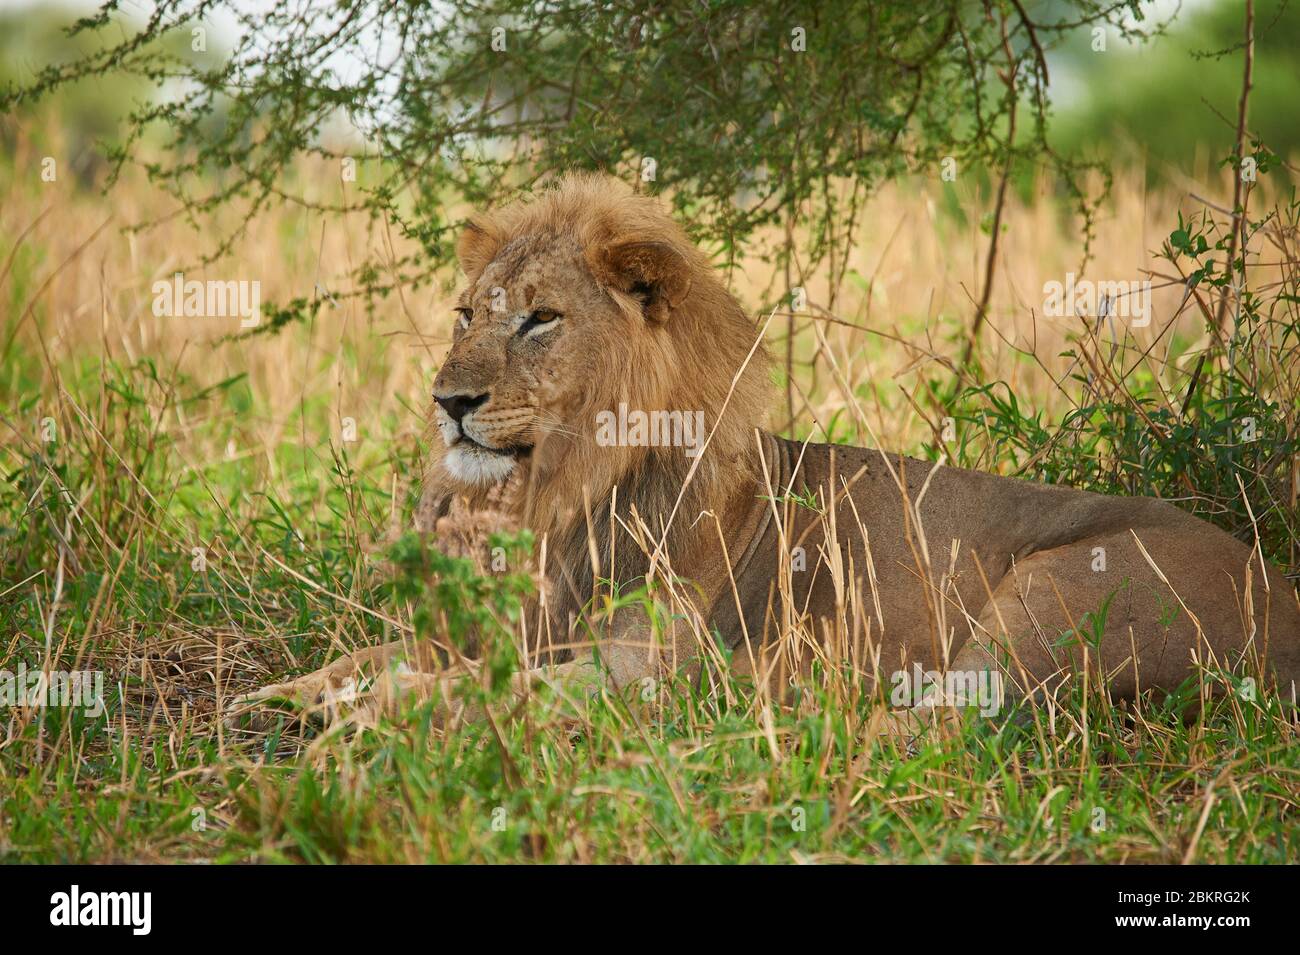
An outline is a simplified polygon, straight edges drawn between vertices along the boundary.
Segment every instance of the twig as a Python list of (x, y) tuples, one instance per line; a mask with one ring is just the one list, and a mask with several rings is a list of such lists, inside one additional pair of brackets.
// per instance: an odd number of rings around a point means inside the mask
[(962, 381), (968, 374), (978, 336), (990, 304), (1007, 189), (1014, 159), (1014, 143), (1016, 131), (1016, 79), (1019, 63), (1012, 55), (1006, 39), (1005, 20), (1003, 26), (1004, 48), (1010, 61), (1005, 80), (1009, 105), (1006, 144), (1006, 159), (997, 192), (990, 244), (986, 258), (984, 280), (980, 298), (959, 367), (959, 374), (951, 397), (955, 397)]
[[(1238, 249), (1238, 237), (1244, 236), (1246, 225), (1245, 211), (1242, 207), (1243, 179), (1241, 173), (1241, 163), (1244, 157), (1249, 97), (1253, 83), (1254, 39), (1254, 0), (1246, 0), (1243, 82), (1238, 107), (1235, 150), (1237, 164), (1234, 177), (1231, 229), (1225, 274), (1230, 284)], [(1182, 405), (1181, 417), (1186, 417), (1201, 376), (1208, 351), (1199, 356)], [(1213, 327), (1216, 337), (1221, 337), (1229, 299), (1229, 286), (1225, 284), (1217, 308)], [(1245, 281), (1244, 262), (1241, 281)], [(1244, 241), (1242, 245), (1244, 259)]]

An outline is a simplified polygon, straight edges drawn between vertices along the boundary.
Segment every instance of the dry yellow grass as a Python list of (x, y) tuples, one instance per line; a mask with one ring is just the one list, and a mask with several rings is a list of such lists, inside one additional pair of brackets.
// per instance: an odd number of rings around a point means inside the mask
[[(356, 418), (362, 442), (380, 437), (377, 422), (389, 413), (400, 416), (405, 437), (419, 432), (408, 407), (421, 405), (448, 341), (451, 297), (447, 289), (425, 288), (389, 297), (368, 314), (363, 302), (347, 296), (353, 268), (366, 259), (391, 262), (414, 250), (391, 228), (358, 214), (324, 215), (290, 205), (256, 218), (222, 261), (196, 268), (200, 256), (239, 221), (236, 209), (196, 229), (174, 214), (173, 204), (142, 181), (130, 178), (106, 197), (38, 180), (39, 158), (24, 146), (14, 162), (32, 181), (16, 177), (4, 194), (3, 230), (11, 238), (25, 233), (21, 255), (39, 254), (27, 293), (9, 304), (25, 314), (16, 342), (22, 348), (43, 349), (54, 366), (71, 357), (101, 354), (131, 362), (147, 357), (207, 384), (246, 372), (257, 414), (240, 424), (236, 453), (250, 456), (255, 468), (267, 466), (257, 449), (281, 443), (304, 395), (327, 396), (338, 417)], [(794, 281), (807, 287), (810, 315), (826, 314), (882, 334), (870, 336), (842, 325), (826, 324), (823, 333), (851, 382), (876, 384), (881, 403), (870, 405), (872, 430), (892, 448), (906, 450), (931, 436), (897, 388), (912, 390), (930, 355), (957, 359), (981, 289), (989, 238), (979, 227), (991, 205), (967, 181), (954, 183), (967, 226), (944, 214), (941, 185), (937, 180), (888, 185), (867, 204), (848, 265), (862, 279), (829, 289), (824, 270)], [(1071, 365), (1060, 354), (1081, 331), (1081, 321), (1043, 316), (1043, 285), (1078, 271), (1084, 247), (1077, 222), (1054, 200), (1024, 203), (1013, 197), (1006, 212), (989, 319), (979, 354), (991, 378), (1006, 380), (1027, 404), (1058, 416), (1067, 404), (1047, 376), (1061, 377)], [(1081, 278), (1124, 281), (1171, 274), (1156, 254), (1179, 216), (1198, 215), (1209, 202), (1230, 203), (1228, 182), (1207, 170), (1198, 180), (1148, 191), (1138, 170), (1120, 176), (1101, 214), (1092, 258)], [(333, 295), (311, 327), (235, 342), (219, 340), (240, 330), (235, 320), (154, 316), (151, 285), (182, 269), (187, 279), (258, 280), (263, 303)], [(1119, 328), (1131, 344), (1142, 350), (1178, 311), (1183, 289), (1155, 277), (1154, 319), (1147, 328)], [(783, 289), (761, 264), (746, 260), (732, 275), (733, 289), (756, 313)], [(304, 198), (319, 202), (340, 202), (347, 192), (332, 169), (316, 167), (298, 173)], [(1164, 341), (1205, 342), (1204, 320), (1186, 307)], [(188, 435), (196, 462), (228, 450), (204, 445), (211, 432), (193, 428)], [(812, 401), (816, 417), (825, 422), (844, 401), (825, 388)], [(799, 357), (806, 360), (817, 342), (800, 318)], [(1036, 354), (1042, 367), (1017, 359), (1011, 346)], [(161, 219), (161, 223), (129, 235), (128, 225)], [(298, 440), (324, 444), (329, 435), (297, 435)], [(810, 375), (806, 364), (800, 387), (808, 388)]]
[[(716, 700), (683, 704), (676, 721), (646, 732), (617, 706), (587, 722), (585, 750), (577, 756), (563, 724), (541, 718), (503, 740), (430, 739), (410, 723), (373, 743), (274, 735), (264, 752), (303, 757), (265, 768), (213, 718), (223, 697), (377, 636), (366, 612), (377, 576), (363, 552), (403, 519), (408, 500), (383, 495), (411, 477), (430, 383), (448, 343), (452, 286), (403, 291), (373, 304), (348, 296), (353, 270), (366, 259), (392, 263), (413, 250), (385, 223), (285, 206), (256, 219), (223, 260), (200, 269), (199, 257), (239, 221), (236, 209), (195, 231), (147, 184), (129, 177), (107, 198), (39, 180), (40, 158), (23, 142), (0, 198), (0, 292), (9, 340), (0, 360), (0, 462), (24, 499), (11, 502), (13, 567), (39, 567), (31, 581), (2, 570), (0, 607), (18, 626), (4, 649), (19, 656), (40, 648), (48, 620), (55, 657), (111, 664), (126, 686), (125, 743), (104, 732), (66, 728), (49, 748), (29, 714), (0, 747), (0, 857), (90, 859), (206, 857), (373, 860), (520, 858), (599, 860), (826, 858), (1063, 860), (1280, 859), (1293, 849), (1297, 782), (1291, 717), (1241, 715), (1189, 729), (1109, 711), (1094, 714), (1086, 738), (1027, 730), (1008, 755), (979, 730), (939, 741), (896, 778), (897, 752), (880, 752), (870, 698), (839, 681), (791, 709), (764, 697), (742, 715)], [(954, 185), (967, 226), (946, 213), (938, 180), (892, 184), (872, 199), (861, 217), (847, 281), (830, 290), (823, 273), (802, 277), (810, 308), (797, 317), (796, 431), (844, 418), (838, 436), (914, 454), (935, 441), (933, 401), (919, 393), (923, 380), (949, 381), (979, 296), (989, 238), (978, 228), (989, 209), (964, 178)], [(1082, 392), (1055, 384), (1074, 363), (1063, 355), (1083, 322), (1042, 316), (1043, 285), (1079, 269), (1082, 239), (1043, 186), (1033, 202), (1010, 201), (988, 321), (976, 350), (987, 378), (1007, 381), (1024, 407), (1058, 423)], [(1147, 192), (1137, 171), (1121, 173), (1099, 222), (1088, 278), (1130, 281), (1172, 269), (1154, 254), (1178, 221), (1230, 196), (1230, 184), (1207, 167), (1200, 179)], [(151, 285), (181, 269), (188, 279), (259, 280), (263, 303), (332, 296), (311, 322), (231, 341), (239, 320), (156, 317)], [(1204, 318), (1158, 277), (1149, 327), (1116, 326), (1125, 347), (1088, 346), (1125, 369), (1173, 321), (1149, 359), (1155, 396), (1186, 381), (1187, 371), (1159, 365), (1176, 336), (1178, 361), (1191, 362), (1209, 339)], [(56, 463), (78, 469), (81, 516), (55, 508), (40, 431), (48, 416), (61, 437)], [(732, 274), (735, 292), (758, 316), (788, 293), (752, 256)], [(122, 835), (60, 830), (60, 820), (105, 804), (134, 820)], [(334, 203), (345, 196), (335, 169), (301, 166), (293, 176), (308, 199)], [(298, 535), (294, 570), (345, 601), (286, 577), (266, 560), (280, 531)], [(1207, 831), (1208, 779), (1252, 798), (1219, 801)], [(212, 551), (211, 577), (184, 573), (196, 541)], [(1017, 463), (990, 442), (972, 463), (1005, 471)], [(805, 843), (788, 818), (798, 808), (824, 814)], [(485, 836), (484, 818), (508, 805), (509, 836)], [(241, 374), (248, 378), (212, 400), (177, 401)], [(188, 831), (193, 805), (211, 815), (213, 832)], [(1098, 804), (1116, 820), (1104, 837), (1089, 827)], [(144, 450), (166, 437), (165, 472)], [(1290, 268), (1266, 267), (1251, 277), (1265, 285)], [(122, 231), (141, 220), (162, 220), (137, 234)], [(343, 440), (344, 419), (355, 421), (356, 441)], [(42, 777), (23, 768), (38, 761), (53, 767)], [(1077, 727), (1067, 708), (1051, 717)], [(783, 354), (778, 317), (772, 350)]]

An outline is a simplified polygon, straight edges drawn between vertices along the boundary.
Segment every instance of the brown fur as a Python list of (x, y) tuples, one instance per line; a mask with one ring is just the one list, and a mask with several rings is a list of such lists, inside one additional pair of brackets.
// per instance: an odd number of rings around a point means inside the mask
[[(457, 252), (467, 277), (466, 304), (490, 302), (492, 288), (505, 288), (510, 306), (529, 307), (528, 292), (563, 297), (567, 321), (582, 325), (565, 333), (573, 347), (545, 355), (509, 355), (516, 379), (536, 383), (534, 393), (508, 399), (531, 410), (530, 424), (501, 438), (503, 444), (524, 434), (534, 447), (527, 486), (516, 515), (521, 524), (548, 538), (551, 564), (562, 579), (554, 591), (562, 602), (554, 609), (560, 622), (576, 614), (591, 595), (594, 575), (589, 542), (596, 542), (598, 574), (608, 575), (613, 552), (621, 581), (643, 577), (650, 561), (626, 532), (611, 533), (610, 492), (618, 486), (615, 514), (626, 524), (635, 512), (659, 536), (667, 530), (666, 552), (679, 556), (693, 547), (695, 516), (727, 497), (754, 464), (753, 436), (768, 403), (767, 360), (753, 324), (679, 225), (663, 214), (657, 202), (610, 178), (572, 175), (536, 197), (475, 218), (461, 237)], [(710, 444), (687, 482), (692, 460), (675, 447), (599, 447), (594, 438), (596, 415), (623, 402), (631, 409), (703, 411)], [(504, 352), (498, 328), (487, 323), (456, 341), (437, 387), (491, 391), (498, 362), (484, 351)], [(441, 463), (448, 450), (434, 432), (424, 495), (429, 502), (468, 492), (472, 502), (485, 492), (453, 480)], [(492, 341), (485, 346), (468, 339), (476, 333)], [(456, 351), (471, 355), (462, 365)]]
[[(938, 466), (876, 451), (794, 443), (757, 430), (768, 402), (767, 360), (755, 327), (684, 232), (654, 201), (607, 177), (569, 176), (536, 197), (475, 218), (458, 245), (468, 282), (459, 303), (469, 316), (435, 381), (436, 426), (422, 509), (430, 526), (452, 498), (481, 509), (509, 468), (507, 521), (530, 527), (547, 543), (551, 625), (564, 631), (594, 595), (598, 577), (629, 584), (670, 567), (696, 586), (680, 603), (702, 623), (685, 638), (662, 637), (638, 611), (620, 611), (600, 640), (600, 671), (620, 686), (700, 653), (699, 633), (717, 629), (740, 669), (768, 679), (782, 672), (793, 641), (767, 640), (773, 633), (835, 634), (871, 646), (865, 655), (841, 646), (815, 652), (844, 657), (870, 675), (911, 665), (1000, 670), (1023, 692), (1039, 692), (1081, 672), (1103, 674), (1120, 696), (1153, 687), (1173, 690), (1201, 663), (1258, 675), (1292, 689), (1300, 676), (1300, 612), (1294, 588), (1247, 545), (1161, 501), (1093, 494)], [(678, 447), (607, 447), (595, 441), (597, 415), (623, 403), (633, 410), (703, 410), (709, 447), (695, 460)], [(271, 691), (314, 695), (363, 664), (356, 657)], [(1060, 638), (1112, 599), (1102, 640), (1091, 650)], [(591, 654), (521, 678), (591, 683)], [(378, 696), (389, 702), (407, 691), (432, 692), (434, 677), (403, 673)], [(474, 407), (455, 425), (446, 404), (464, 399)], [(792, 573), (791, 557), (801, 547), (809, 566)], [(791, 504), (787, 492), (815, 500), (815, 508)], [(377, 648), (384, 663), (397, 651)]]

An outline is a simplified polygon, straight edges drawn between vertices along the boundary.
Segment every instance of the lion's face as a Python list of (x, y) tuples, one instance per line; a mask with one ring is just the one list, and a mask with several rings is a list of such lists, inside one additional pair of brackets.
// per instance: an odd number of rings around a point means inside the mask
[[(529, 198), (471, 217), (457, 243), (457, 256), (468, 282), (459, 295), (452, 348), (434, 382), (436, 441), (424, 478), (424, 496), (435, 502), (457, 493), (476, 499), (508, 478), (527, 489), (517, 515), (535, 530), (576, 529), (582, 504), (624, 486), (620, 504), (630, 506), (633, 493), (644, 518), (674, 509), (690, 472), (689, 504), (713, 500), (740, 474), (767, 399), (766, 359), (751, 321), (677, 223), (651, 198), (605, 176), (574, 174)], [(709, 434), (709, 455), (696, 458), (669, 433), (665, 442), (625, 429), (600, 428), (617, 411), (682, 421), (703, 421), (696, 437)], [(669, 503), (644, 498), (658, 494)]]
[(601, 350), (617, 348), (620, 337), (634, 333), (629, 318), (593, 276), (575, 239), (550, 233), (522, 236), (503, 246), (459, 295), (452, 348), (434, 383), (436, 425), (446, 448), (441, 461), (451, 479), (471, 487), (503, 481), (540, 443), (551, 438), (571, 438), (578, 432), (578, 423), (565, 417), (576, 407), (600, 364)]

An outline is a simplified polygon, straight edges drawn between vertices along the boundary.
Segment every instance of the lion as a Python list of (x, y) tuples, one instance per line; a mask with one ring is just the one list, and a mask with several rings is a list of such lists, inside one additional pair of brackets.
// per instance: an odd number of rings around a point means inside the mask
[[(522, 695), (540, 683), (587, 696), (717, 664), (758, 681), (788, 681), (813, 658), (854, 665), (876, 688), (943, 671), (957, 697), (927, 696), (925, 703), (969, 704), (984, 677), (1011, 699), (1039, 698), (1088, 673), (1121, 699), (1149, 690), (1175, 691), (1200, 670), (1254, 674), (1293, 697), (1300, 672), (1300, 609), (1293, 586), (1254, 547), (1160, 499), (1110, 496), (928, 463), (884, 451), (793, 440), (762, 430), (772, 381), (761, 331), (729, 291), (710, 261), (656, 201), (607, 176), (571, 174), (532, 198), (470, 218), (456, 246), (466, 281), (457, 301), (452, 346), (433, 383), (433, 447), (420, 508), (420, 526), (470, 554), (474, 527), (528, 527), (545, 555), (528, 665), (515, 684)], [(240, 703), (287, 697), (309, 706), (341, 700), (385, 712), (411, 696), (455, 700), (456, 677), (429, 648), (398, 642), (357, 652), (305, 677), (257, 690)], [(668, 623), (642, 602), (610, 599), (652, 584), (668, 595)]]

